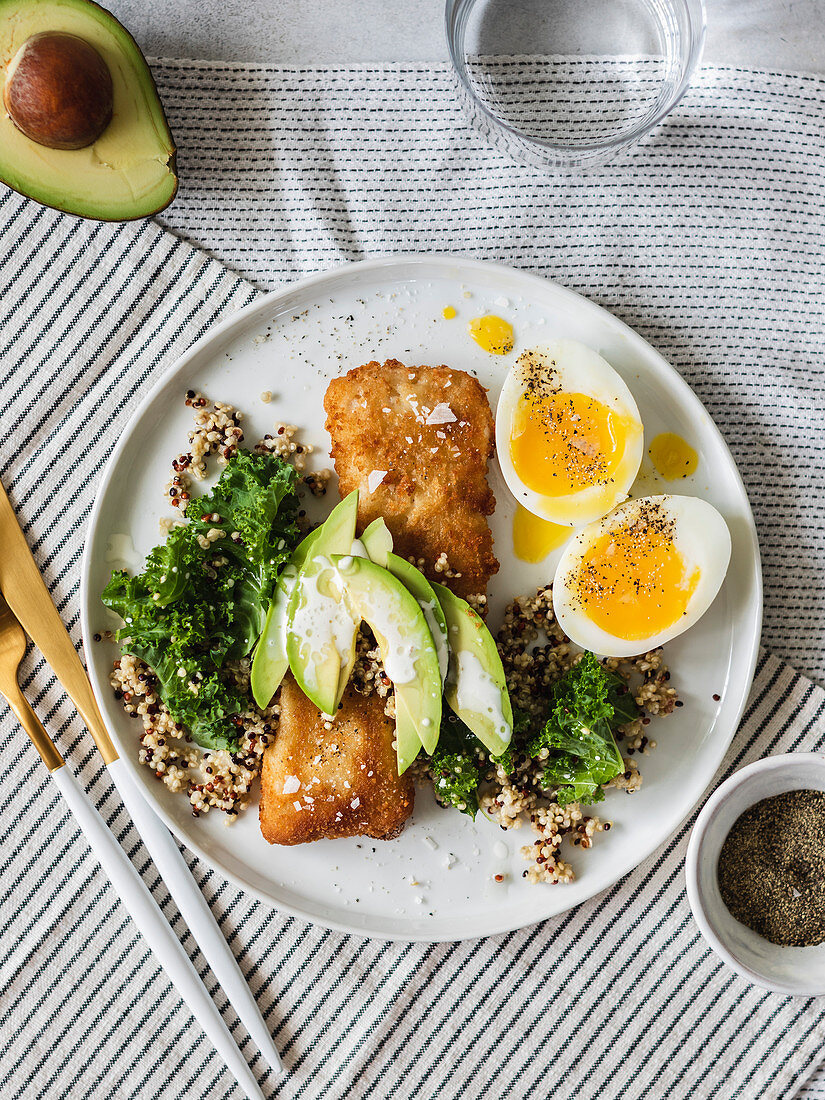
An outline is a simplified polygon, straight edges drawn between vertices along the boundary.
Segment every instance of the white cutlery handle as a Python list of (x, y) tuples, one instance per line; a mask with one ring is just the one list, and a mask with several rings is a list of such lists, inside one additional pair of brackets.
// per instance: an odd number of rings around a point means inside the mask
[(65, 764), (51, 774), (100, 863), (142, 935), (185, 1002), (250, 1100), (264, 1100), (263, 1095), (251, 1070), (232, 1039), (218, 1010), (198, 976), (188, 956), (139, 875), (69, 768)]
[(233, 1008), (270, 1066), (280, 1072), (282, 1066), (279, 1055), (255, 1000), (231, 950), (219, 928), (211, 911), (168, 829), (156, 814), (130, 774), (123, 760), (119, 759), (108, 765), (108, 770), (135, 826), (178, 908)]

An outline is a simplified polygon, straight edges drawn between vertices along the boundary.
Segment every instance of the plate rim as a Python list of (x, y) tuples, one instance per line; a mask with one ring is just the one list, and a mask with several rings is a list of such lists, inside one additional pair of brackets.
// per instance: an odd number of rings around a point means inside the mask
[[(757, 530), (745, 483), (721, 430), (691, 386), (651, 343), (624, 321), (593, 300), (549, 278), (505, 264), (452, 253), (397, 253), (344, 263), (287, 283), (276, 291), (267, 292), (211, 326), (162, 372), (128, 419), (101, 472), (83, 543), (80, 591), (80, 624), (86, 668), (104, 722), (141, 792), (177, 841), (243, 892), (287, 915), (342, 933), (380, 941), (437, 943), (462, 942), (515, 931), (563, 914), (616, 885), (656, 851), (666, 845), (703, 800), (740, 725), (754, 677), (759, 652), (763, 618), (763, 579)], [(667, 835), (654, 843), (635, 848), (629, 862), (617, 862), (617, 872), (566, 909), (537, 918), (531, 914), (528, 921), (512, 920), (496, 921), (483, 930), (464, 935), (435, 936), (424, 929), (410, 933), (368, 931), (272, 897), (228, 868), (219, 856), (208, 853), (203, 845), (183, 833), (160, 799), (145, 795), (138, 765), (128, 753), (117, 731), (108, 725), (101, 700), (106, 686), (100, 683), (91, 656), (92, 648), (90, 575), (92, 566), (92, 546), (101, 518), (103, 501), (121, 455), (131, 438), (133, 426), (162, 389), (210, 344), (217, 344), (231, 330), (244, 327), (251, 315), (278, 305), (289, 296), (340, 279), (407, 266), (424, 268), (428, 265), (452, 270), (500, 273), (506, 278), (518, 277), (545, 293), (548, 286), (563, 299), (607, 315), (614, 326), (633, 342), (643, 343), (661, 371), (706, 414), (709, 430), (727, 456), (735, 482), (744, 503), (749, 537), (747, 542), (754, 592), (747, 618), (753, 617), (749, 634), (749, 651), (728, 731), (713, 740), (713, 769), (707, 784)]]

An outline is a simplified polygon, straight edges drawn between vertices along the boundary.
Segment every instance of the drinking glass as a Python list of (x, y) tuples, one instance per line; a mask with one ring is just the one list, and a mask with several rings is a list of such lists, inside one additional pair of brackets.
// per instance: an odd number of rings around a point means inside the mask
[(682, 98), (699, 63), (705, 38), (705, 0), (446, 0), (447, 41), (461, 96), (472, 121), (490, 141), (521, 163), (542, 169), (595, 167), (629, 149), (668, 115)]

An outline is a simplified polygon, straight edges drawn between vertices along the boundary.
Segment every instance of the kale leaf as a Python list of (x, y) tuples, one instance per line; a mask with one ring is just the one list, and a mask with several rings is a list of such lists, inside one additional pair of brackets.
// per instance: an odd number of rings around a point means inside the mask
[(465, 724), (445, 705), (442, 714), (442, 721), (438, 743), (430, 761), (430, 767), (436, 795), (441, 802), (451, 805), (474, 819), (478, 811), (478, 789), (486, 770), (488, 757), (486, 749)]
[[(221, 673), (224, 663), (248, 655), (260, 633), (278, 574), (298, 540), (296, 474), (292, 465), (273, 455), (238, 452), (228, 463), (213, 491), (189, 503), (186, 524), (173, 528), (165, 542), (151, 550), (142, 573), (133, 577), (123, 571), (114, 572), (101, 597), (105, 605), (125, 619), (125, 626), (116, 633), (122, 650), (147, 662), (158, 678), (160, 695), (176, 722), (183, 724), (198, 744), (211, 749), (236, 747), (238, 730), (231, 719), (249, 703)], [(205, 537), (213, 527), (226, 534), (212, 543)], [(227, 559), (226, 564), (212, 566), (218, 556)]]
[(550, 714), (543, 728), (527, 741), (527, 750), (535, 759), (544, 749), (548, 752), (542, 782), (546, 789), (557, 788), (555, 797), (560, 806), (579, 801), (594, 804), (605, 797), (601, 786), (624, 771), (624, 763), (614, 737), (614, 731), (637, 716), (638, 710), (623, 680), (602, 667), (592, 653), (585, 653), (580, 661), (553, 685)]
[(453, 806), (474, 819), (479, 808), (478, 791), (491, 762), (500, 765), (508, 776), (515, 773), (515, 755), (523, 749), (524, 739), (530, 727), (530, 717), (519, 709), (514, 711), (512, 740), (500, 756), (492, 756), (466, 725), (445, 705), (442, 712), (442, 721), (439, 740), (430, 762), (436, 794), (441, 801)]

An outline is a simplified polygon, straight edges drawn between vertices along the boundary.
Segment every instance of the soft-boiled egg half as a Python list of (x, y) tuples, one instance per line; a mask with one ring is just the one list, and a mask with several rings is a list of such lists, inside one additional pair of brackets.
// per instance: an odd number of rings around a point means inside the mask
[(602, 656), (625, 657), (645, 653), (684, 632), (700, 618), (715, 599), (724, 579), (731, 554), (731, 539), (725, 520), (710, 503), (695, 497), (664, 495), (627, 500), (607, 515), (574, 533), (557, 567), (553, 587), (554, 609), (561, 628), (575, 643)]
[(496, 413), (496, 445), (500, 466), (509, 489), (524, 507), (541, 518), (567, 527), (581, 526), (605, 514), (626, 497), (638, 471), (643, 454), (643, 426), (633, 396), (621, 377), (599, 354), (577, 341), (565, 340), (524, 352), (506, 377)]

